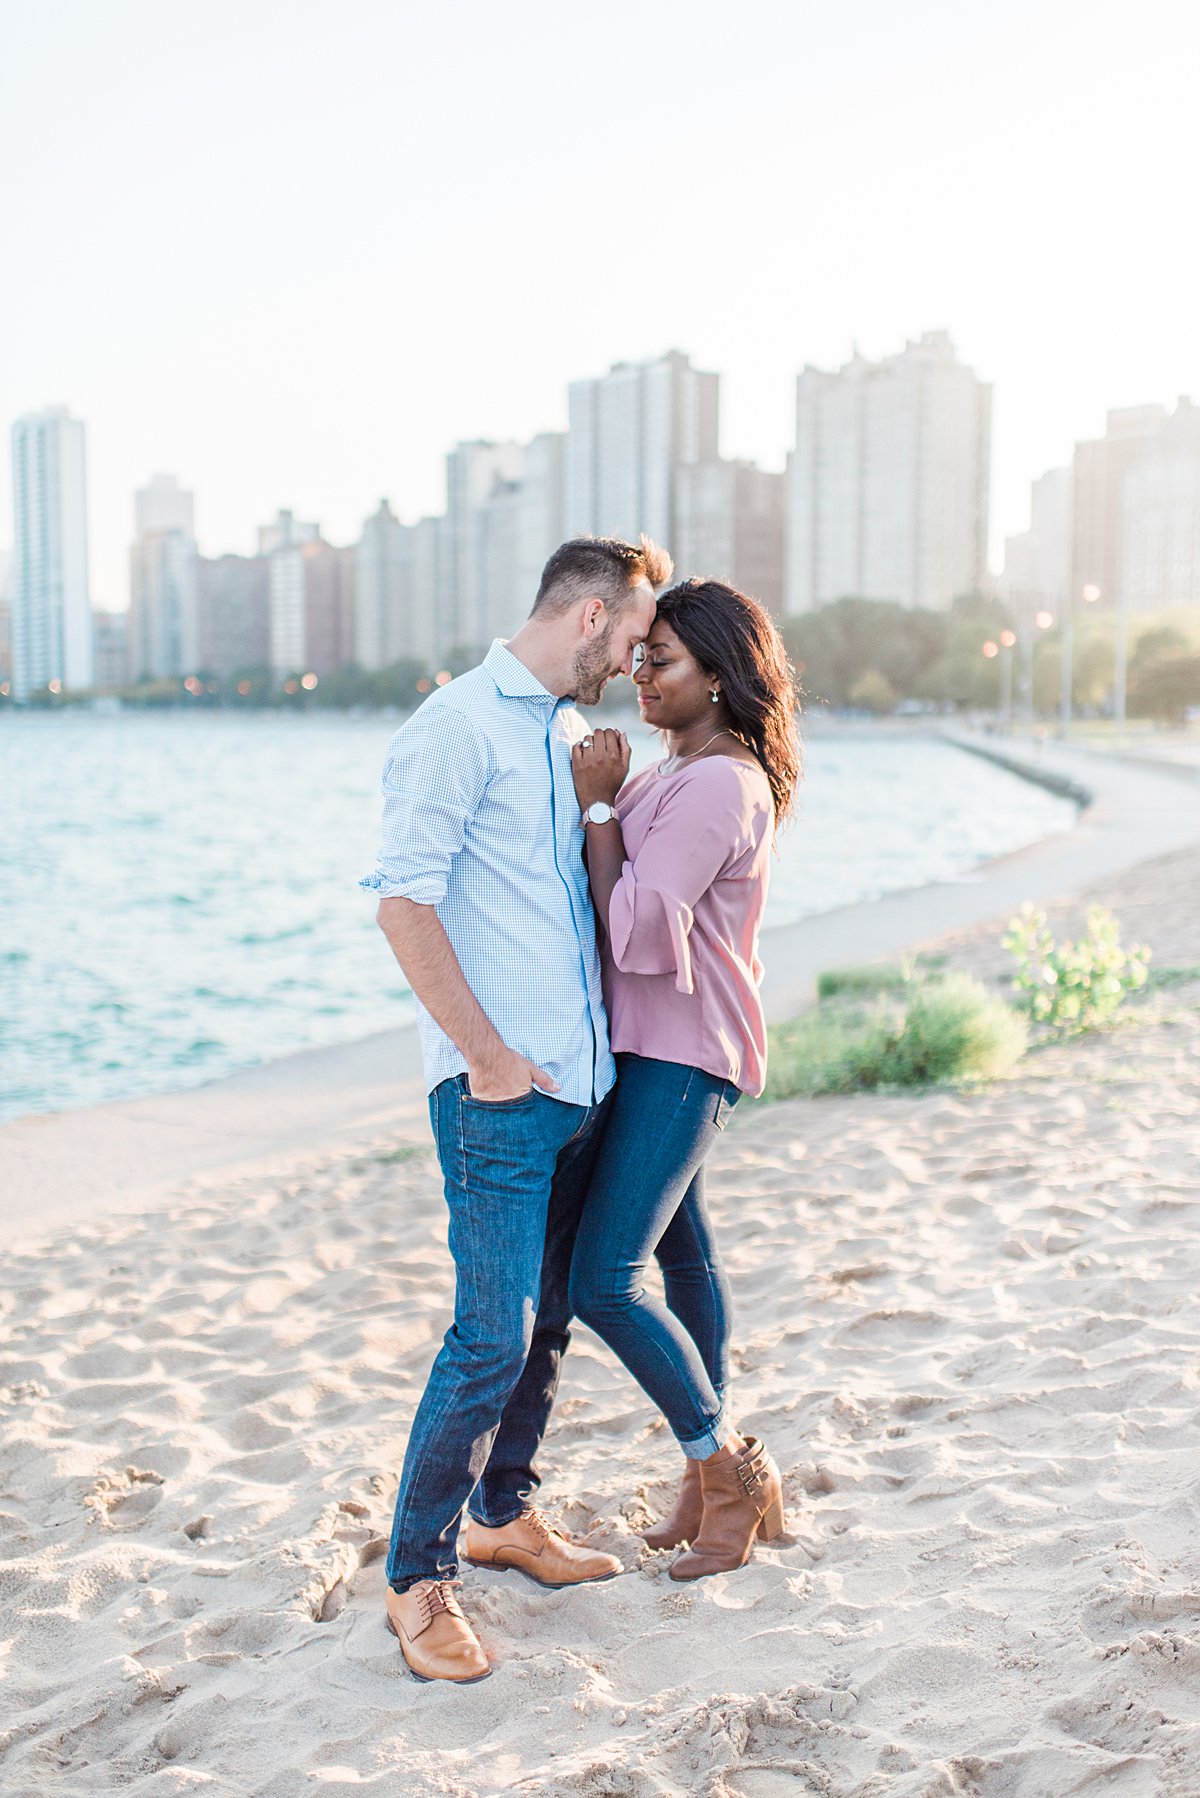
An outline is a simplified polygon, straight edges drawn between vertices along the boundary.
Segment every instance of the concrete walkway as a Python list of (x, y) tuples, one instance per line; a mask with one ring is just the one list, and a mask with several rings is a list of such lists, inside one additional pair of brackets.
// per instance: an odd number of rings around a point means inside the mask
[[(6, 1234), (41, 1232), (114, 1210), (140, 1207), (188, 1183), (218, 1181), (321, 1149), (335, 1149), (383, 1133), (426, 1144), (428, 1132), (416, 1031), (393, 1029), (341, 1047), (305, 1052), (190, 1091), (48, 1116), (33, 1116), (0, 1127), (0, 1178)], [(785, 1019), (811, 1001), (816, 975), (824, 968), (888, 956), (929, 944), (944, 933), (995, 917), (1002, 921), (1026, 899), (1037, 901), (1200, 841), (1200, 784), (1180, 780), (1178, 771), (1075, 748), (1046, 747), (1039, 755), (1009, 741), (959, 737), (964, 746), (1019, 766), (1031, 778), (1069, 780), (1093, 796), (1074, 829), (992, 862), (960, 880), (906, 892), (764, 932), (765, 998), (771, 1021)]]

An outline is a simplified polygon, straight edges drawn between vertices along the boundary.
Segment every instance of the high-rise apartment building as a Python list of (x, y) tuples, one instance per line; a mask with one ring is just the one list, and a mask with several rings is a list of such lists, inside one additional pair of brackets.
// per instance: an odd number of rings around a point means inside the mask
[(227, 554), (214, 558), (198, 556), (195, 563), (196, 670), (224, 677), (270, 666), (270, 558)]
[(1124, 494), (1126, 478), (1147, 443), (1162, 430), (1167, 418), (1166, 408), (1158, 403), (1109, 410), (1104, 437), (1076, 443), (1072, 467), (1072, 505), (1073, 537), (1070, 588), (1076, 598), (1087, 584), (1097, 586), (1105, 603), (1119, 599), (1123, 558)]
[(523, 466), (523, 448), (515, 442), (461, 441), (446, 457), (446, 522), (440, 578), (444, 596), (443, 615), (449, 638), (447, 646), (485, 646), (488, 641), (486, 615), (488, 608), (484, 568), (484, 531), (480, 518), (497, 488), (520, 480)]
[(97, 692), (110, 694), (125, 686), (130, 680), (128, 649), (129, 613), (96, 609), (93, 613), (94, 643), (94, 685)]
[(1058, 614), (1070, 590), (1073, 546), (1073, 473), (1070, 465), (1048, 471), (1031, 483), (1030, 528), (1005, 539), (1004, 567), (997, 586), (1003, 598), (1023, 619), (1039, 609)]
[(269, 557), (270, 637), (270, 665), (277, 674), (312, 672), (321, 675), (349, 664), (353, 654), (355, 549), (332, 546), (318, 536), (296, 541), (280, 541)]
[(0, 550), (0, 691), (6, 696), (11, 693), (12, 659), (11, 624), (11, 556), (8, 551)]
[(414, 564), (417, 528), (402, 525), (385, 499), (375, 514), (365, 522), (357, 549), (354, 598), (354, 660), (365, 669), (380, 669), (409, 658), (431, 667), (436, 656), (437, 592), (426, 587), (418, 604)]
[(783, 604), (785, 475), (762, 470), (754, 462), (717, 460), (681, 466), (678, 472), (675, 578), (699, 576), (723, 580), (758, 599), (774, 614), (780, 614)]
[(442, 576), (443, 565), (448, 559), (446, 518), (441, 515), (425, 516), (410, 528), (409, 603), (412, 626), (413, 656), (419, 658), (426, 655), (431, 666), (444, 662), (448, 651), (455, 646), (452, 617), (448, 608)]
[(269, 555), (279, 549), (317, 540), (320, 534), (318, 523), (298, 520), (289, 509), (280, 509), (272, 522), (258, 528), (258, 554)]
[(130, 549), (129, 657), (135, 680), (169, 678), (194, 672), (199, 664), (196, 616), (196, 545), (179, 530), (143, 536)]
[(531, 611), (545, 563), (563, 537), (562, 513), (565, 440), (562, 434), (544, 432), (522, 448), (518, 479), (498, 480), (477, 516), (475, 611), (481, 648), (497, 637), (506, 638), (518, 628)]
[(1185, 396), (1155, 434), (1142, 440), (1126, 471), (1120, 501), (1120, 562), (1118, 594), (1133, 611), (1200, 605), (1200, 409)]
[(194, 538), (194, 494), (181, 488), (176, 477), (170, 474), (155, 474), (145, 487), (135, 492), (135, 537), (140, 538), (154, 534), (178, 531), (190, 538)]
[(789, 472), (787, 610), (796, 614), (844, 596), (895, 600), (908, 607), (946, 608), (957, 594), (980, 588), (985, 577), (989, 502), (991, 389), (959, 361), (948, 333), (936, 330), (908, 343), (902, 352), (875, 363), (857, 354), (836, 373), (807, 367), (797, 380), (797, 437)]
[(129, 659), (134, 678), (169, 678), (194, 672), (199, 663), (196, 618), (194, 515), (194, 495), (180, 487), (174, 476), (159, 474), (134, 494), (135, 540), (130, 553)]
[(675, 351), (649, 362), (616, 364), (606, 376), (573, 382), (569, 389), (569, 423), (564, 474), (565, 536), (586, 532), (635, 540), (642, 531), (674, 552), (677, 531), (678, 472), (681, 467), (718, 458), (719, 375), (694, 369), (687, 356)]
[(85, 427), (60, 407), (21, 417), (12, 429), (14, 520), (14, 544), (11, 582), (12, 686), (18, 703), (55, 681), (69, 690), (90, 689), (94, 679), (93, 640), (88, 569)]

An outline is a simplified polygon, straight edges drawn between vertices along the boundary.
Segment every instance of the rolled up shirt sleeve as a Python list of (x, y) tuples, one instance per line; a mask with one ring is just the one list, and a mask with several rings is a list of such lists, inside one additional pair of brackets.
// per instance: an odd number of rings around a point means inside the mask
[(635, 859), (626, 861), (610, 901), (608, 927), (611, 954), (616, 967), (627, 974), (674, 974), (676, 990), (689, 994), (694, 991), (690, 939), (696, 903), (746, 846), (745, 802), (736, 774), (722, 763), (714, 772), (697, 768), (680, 777), (659, 811)]
[(445, 897), (451, 865), (463, 846), (467, 828), (487, 789), (490, 772), (487, 742), (466, 715), (447, 706), (425, 705), (397, 731), (389, 747), (382, 778), (383, 809), (381, 849), (375, 871), (358, 883), (381, 898), (401, 897), (435, 906)]

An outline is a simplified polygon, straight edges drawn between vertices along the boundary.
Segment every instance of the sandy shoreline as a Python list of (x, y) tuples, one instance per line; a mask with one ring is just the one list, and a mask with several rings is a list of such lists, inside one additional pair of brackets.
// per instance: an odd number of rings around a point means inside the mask
[[(9, 1793), (237, 1794), (257, 1798), (368, 1788), (392, 1798), (486, 1798), (506, 1790), (572, 1798), (823, 1796), (827, 1798), (1055, 1798), (1072, 1792), (1193, 1798), (1200, 1787), (1200, 1569), (1197, 1565), (1200, 983), (1193, 979), (1141, 1000), (1121, 1029), (1031, 1055), (1013, 1080), (982, 1094), (811, 1101), (739, 1112), (714, 1166), (715, 1209), (737, 1298), (737, 1404), (743, 1421), (770, 1441), (784, 1471), (791, 1537), (742, 1572), (680, 1591), (635, 1534), (676, 1476), (675, 1452), (638, 1391), (587, 1330), (577, 1330), (543, 1464), (545, 1500), (567, 1524), (621, 1555), (628, 1574), (608, 1588), (555, 1594), (468, 1569), (463, 1601), (501, 1667), (470, 1693), (411, 1683), (381, 1622), (382, 1550), (408, 1420), (449, 1309), (450, 1279), (435, 1163), (426, 1145), (388, 1123), (265, 1172), (207, 1181), (130, 1215), (99, 1215), (10, 1255), (0, 1294), (6, 1354), (0, 1377), (0, 1576), (5, 1602), (0, 1788)], [(1101, 896), (1168, 967), (1200, 965), (1200, 848), (1109, 875), (1051, 909), (1067, 921)], [(1004, 962), (991, 922), (942, 933), (950, 960), (995, 979)]]

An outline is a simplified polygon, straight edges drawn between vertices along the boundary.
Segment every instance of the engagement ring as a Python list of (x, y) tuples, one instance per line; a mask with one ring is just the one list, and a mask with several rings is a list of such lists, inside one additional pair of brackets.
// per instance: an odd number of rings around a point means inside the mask
[(589, 750), (593, 745), (593, 738), (590, 736), (586, 736), (582, 741), (582, 747)]

